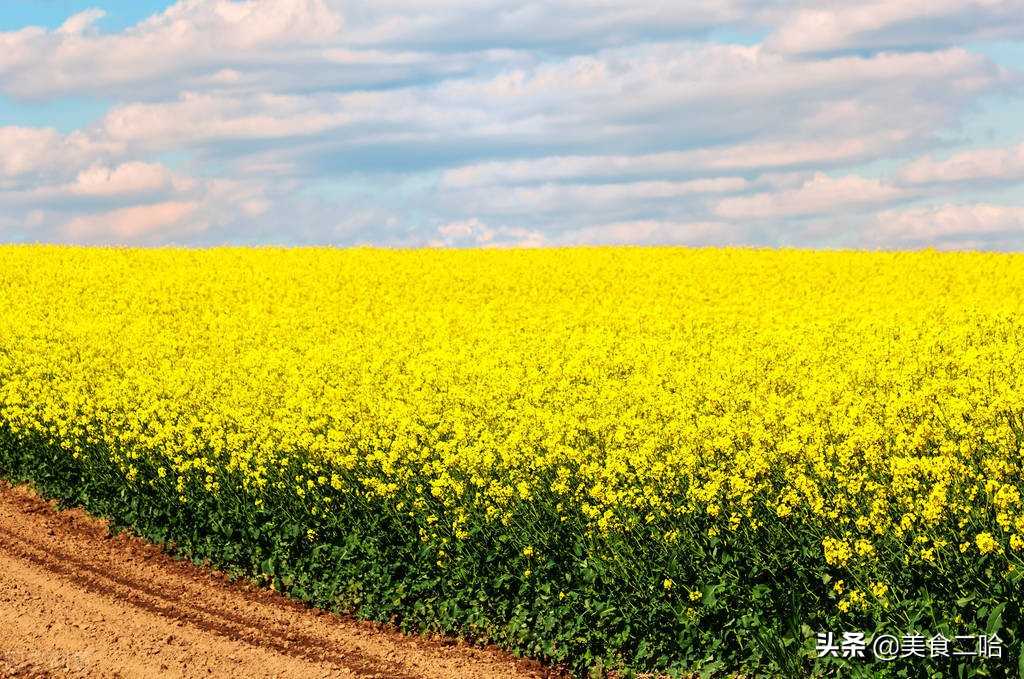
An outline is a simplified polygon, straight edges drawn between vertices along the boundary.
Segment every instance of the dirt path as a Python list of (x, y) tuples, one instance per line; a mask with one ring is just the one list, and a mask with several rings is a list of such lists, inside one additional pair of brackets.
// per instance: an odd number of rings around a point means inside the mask
[(373, 625), (315, 611), (253, 586), (228, 583), (221, 575), (176, 561), (146, 542), (123, 535), (110, 538), (105, 524), (77, 510), (60, 512), (24, 488), (13, 488), (0, 482), (0, 676), (145, 677), (241, 676), (246, 677), (472, 678), (487, 679), (552, 676), (537, 664), (515, 660), (495, 650), (474, 648), (457, 642), (409, 637)]

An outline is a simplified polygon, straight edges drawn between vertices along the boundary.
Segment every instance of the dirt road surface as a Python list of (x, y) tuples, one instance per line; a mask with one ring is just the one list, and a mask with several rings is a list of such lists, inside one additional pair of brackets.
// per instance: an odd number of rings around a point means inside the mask
[(500, 679), (555, 676), (553, 672), (492, 649), (478, 649), (459, 642), (405, 636), (385, 628), (312, 610), (274, 593), (250, 585), (234, 584), (219, 574), (172, 559), (155, 546), (127, 535), (110, 536), (105, 523), (76, 510), (60, 512), (25, 488), (13, 488), (0, 482), (0, 677), (339, 677), (411, 679), (455, 678)]

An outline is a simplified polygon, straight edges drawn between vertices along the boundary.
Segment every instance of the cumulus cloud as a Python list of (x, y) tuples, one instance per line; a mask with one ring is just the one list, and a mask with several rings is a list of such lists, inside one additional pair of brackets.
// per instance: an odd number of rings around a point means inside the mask
[(694, 246), (727, 245), (742, 242), (743, 230), (727, 222), (689, 222), (650, 220), (641, 220), (601, 223), (554, 233), (546, 231), (513, 226), (493, 227), (475, 217), (469, 219), (447, 223), (437, 228), (436, 236), (426, 244), (433, 247), (554, 247), (580, 245), (679, 245)]
[(740, 172), (839, 165), (877, 158), (906, 140), (905, 134), (883, 131), (872, 137), (839, 138), (826, 141), (811, 141), (799, 138), (787, 141), (769, 141), (718, 146), (696, 150), (626, 155), (558, 156), (524, 160), (492, 161), (461, 166), (444, 171), (441, 183), (448, 188), (460, 188), (542, 182), (555, 180), (651, 177), (711, 173), (727, 171)]
[[(965, 42), (1021, 37), (1022, 0), (949, 0), (882, 3), (715, 0), (695, 6), (603, 0), (547, 0), (515, 6), (493, 0), (181, 0), (149, 18), (119, 31), (106, 31), (101, 7), (72, 15), (54, 29), (29, 26), (0, 33), (0, 96), (59, 108), (76, 95), (105, 101), (103, 114), (71, 131), (28, 125), (0, 127), (0, 237), (94, 242), (374, 243), (387, 245), (518, 246), (588, 243), (766, 244), (857, 240), (865, 223), (891, 241), (872, 219), (883, 214), (922, 238), (951, 239), (953, 235), (922, 231), (921, 220), (955, 221), (947, 201), (951, 190), (982, 192), (1024, 180), (1023, 148), (969, 148), (938, 156), (944, 139), (959, 134), (980, 100), (996, 93), (1013, 95), (1022, 80)], [(1008, 217), (972, 201), (977, 218), (1005, 224)], [(1012, 239), (1013, 229), (975, 230), (977, 238)]]
[(1024, 237), (1024, 207), (989, 204), (945, 204), (940, 206), (884, 211), (878, 214), (864, 230), (863, 241), (867, 245), (898, 248), (931, 246), (947, 249), (1019, 249)]
[(226, 63), (266, 63), (282, 57), (276, 51), (324, 43), (341, 31), (342, 17), (320, 0), (181, 0), (156, 15), (117, 34), (106, 34), (88, 30), (105, 13), (91, 9), (71, 17), (59, 28), (51, 31), (32, 27), (0, 34), (0, 90), (18, 96), (31, 97), (84, 92), (101, 92), (177, 77), (199, 70), (222, 67)]
[(912, 161), (902, 168), (899, 174), (899, 179), (908, 184), (980, 184), (1024, 181), (1024, 143), (1006, 148), (979, 148), (955, 153), (945, 159), (938, 159), (933, 156), (929, 156)]
[(187, 180), (176, 179), (163, 165), (135, 161), (126, 163), (113, 167), (94, 165), (78, 173), (74, 181), (66, 189), (71, 195), (86, 196), (114, 196), (161, 191), (173, 187), (187, 190), (191, 183)]
[(157, 200), (173, 197), (193, 196), (204, 189), (204, 183), (171, 171), (163, 165), (133, 161), (111, 166), (97, 163), (84, 168), (68, 181), (52, 183), (32, 183), (15, 188), (9, 188), (0, 194), (0, 202), (10, 208), (43, 205), (50, 211), (66, 211), (81, 210), (144, 200)]
[(73, 15), (66, 20), (55, 32), (58, 36), (80, 36), (93, 27), (96, 22), (106, 16), (106, 12), (97, 8), (91, 8)]
[(77, 242), (117, 242), (134, 243), (168, 233), (178, 237), (189, 235), (206, 227), (203, 222), (189, 219), (199, 206), (194, 202), (166, 202), (122, 208), (103, 213), (74, 217), (60, 227), (60, 235)]
[(46, 166), (46, 152), (57, 147), (62, 143), (62, 137), (56, 130), (44, 128), (9, 127), (0, 127), (0, 146), (5, 150), (0, 155), (0, 177), (10, 178), (27, 174)]
[(558, 240), (559, 244), (620, 245), (632, 244), (653, 245), (724, 246), (745, 242), (746, 233), (734, 224), (720, 221), (698, 222), (682, 222), (651, 220), (640, 220), (594, 225), (570, 231), (559, 236)]
[[(269, 80), (285, 88), (324, 79), (315, 67), (334, 67), (326, 82), (359, 83), (464, 73), (482, 62), (503, 62), (527, 50), (548, 50), (562, 54), (642, 40), (695, 35), (743, 21), (753, 3), (736, 0), (717, 0), (696, 6), (646, 5), (616, 0), (589, 2), (555, 0), (512, 6), (499, 2), (376, 0), (180, 0), (162, 12), (115, 35), (95, 31), (95, 23), (106, 15), (102, 9), (91, 9), (72, 16), (54, 31), (32, 27), (0, 34), (0, 90), (17, 96), (42, 97), (81, 92), (163, 92), (166, 77), (196, 85), (245, 86), (258, 89)], [(350, 70), (361, 65), (378, 71), (371, 77)]]
[(834, 178), (818, 172), (801, 186), (776, 192), (766, 192), (724, 199), (718, 202), (714, 210), (717, 215), (730, 219), (768, 219), (781, 217), (810, 215), (831, 212), (864, 209), (873, 205), (886, 204), (909, 196), (907, 190), (876, 180), (853, 175)]
[[(0, 206), (23, 217), (17, 227), (4, 229), (24, 241), (71, 242), (94, 244), (153, 245), (164, 243), (201, 243), (216, 226), (228, 224), (240, 225), (246, 220), (262, 218), (270, 209), (274, 195), (262, 184), (233, 179), (196, 177), (173, 170), (160, 163), (129, 161), (115, 164), (93, 163), (75, 171), (73, 166), (65, 167), (66, 180), (47, 182), (45, 178), (59, 179), (53, 171), (36, 172), (34, 181), (12, 185), (0, 190)], [(286, 192), (294, 187), (281, 187)]]
[(901, 0), (897, 2), (875, 0), (867, 2), (840, 1), (826, 4), (808, 3), (776, 12), (778, 25), (767, 41), (768, 46), (779, 51), (798, 53), (839, 51), (869, 48), (880, 49), (917, 49), (989, 39), (1018, 39), (1024, 36), (1024, 3), (1020, 0)]
[[(476, 182), (473, 173), (496, 176), (540, 170), (537, 179), (627, 175), (664, 179), (666, 174), (703, 174), (794, 166), (819, 167), (876, 158), (900, 148), (917, 148), (966, 108), (978, 94), (1002, 87), (1006, 74), (982, 57), (962, 50), (830, 59), (816, 62), (792, 61), (755, 47), (688, 44), (610, 49), (585, 57), (556, 58), (533, 67), (416, 85), (350, 92), (320, 91), (302, 94), (220, 91), (182, 92), (172, 100), (115, 105), (93, 130), (97, 142), (150, 152), (190, 147), (223, 158), (264, 152), (274, 141), (270, 161), (281, 168), (286, 161), (297, 170), (323, 171), (325, 155), (338, 167), (355, 171), (388, 163), (394, 168), (429, 166), (444, 170), (459, 162), (443, 179), (446, 186)], [(935, 92), (926, 98), (905, 87), (910, 82)], [(533, 159), (496, 161), (490, 158), (525, 154)], [(615, 146), (626, 148), (620, 154), (594, 153)], [(843, 132), (838, 140), (827, 139), (834, 129)]]
[(738, 0), (710, 0), (697, 4), (631, 2), (627, 0), (552, 0), (511, 5), (498, 0), (379, 0), (354, 2), (335, 2), (350, 19), (351, 40), (358, 45), (412, 45), (418, 48), (447, 51), (477, 47), (530, 48), (550, 48), (562, 53), (653, 38), (695, 35), (717, 27), (736, 25), (748, 20), (757, 2)]
[(638, 202), (669, 201), (683, 197), (730, 193), (744, 190), (750, 182), (740, 177), (721, 177), (684, 181), (652, 181), (597, 184), (564, 184), (550, 183), (537, 186), (511, 187), (501, 191), (489, 190), (453, 193), (449, 198), (463, 209), (479, 214), (505, 214), (536, 215), (554, 212), (607, 211)]
[(493, 228), (476, 218), (471, 218), (447, 223), (437, 228), (436, 236), (426, 243), (432, 247), (455, 247), (464, 246), (487, 247), (539, 247), (551, 244), (542, 232), (514, 226), (504, 226)]
[(105, 141), (100, 141), (90, 135), (78, 131), (65, 135), (52, 128), (5, 126), (0, 128), (0, 188), (8, 188), (26, 182), (37, 184), (45, 178), (71, 176), (84, 165), (111, 157), (121, 152), (115, 145)]

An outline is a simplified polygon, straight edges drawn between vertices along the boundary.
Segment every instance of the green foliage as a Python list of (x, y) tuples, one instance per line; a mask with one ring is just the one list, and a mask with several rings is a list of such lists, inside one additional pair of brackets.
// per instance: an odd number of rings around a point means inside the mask
[[(38, 439), (19, 439), (0, 426), (0, 475), (14, 482), (31, 482), (44, 494), (112, 520), (115, 525), (170, 547), (178, 554), (275, 587), (311, 605), (395, 624), (404, 630), (459, 635), (572, 669), (579, 676), (608, 673), (660, 672), (670, 676), (857, 676), (934, 677), (1016, 676), (1022, 631), (1020, 572), (1004, 578), (979, 558), (941, 572), (907, 567), (892, 590), (917, 594), (892, 601), (890, 608), (838, 614), (818, 536), (762, 528), (745, 539), (759, 541), (756, 551), (742, 541), (709, 537), (707, 526), (694, 525), (671, 550), (651, 551), (657, 540), (583, 537), (552, 508), (524, 505), (508, 524), (529, 537), (534, 553), (525, 555), (518, 538), (472, 516), (464, 540), (431, 539), (426, 513), (388, 513), (356, 493), (336, 491), (335, 510), (328, 516), (314, 514), (294, 493), (266, 491), (257, 498), (226, 470), (220, 474), (220, 491), (213, 494), (199, 484), (187, 485), (181, 495), (141, 457), (136, 478), (130, 481), (102, 450), (74, 459), (54, 444)], [(948, 636), (998, 632), (1004, 643), (1003, 659), (909, 659), (890, 663), (815, 657), (815, 632), (863, 631), (867, 634), (943, 633)], [(439, 513), (444, 508), (427, 494), (419, 499)], [(281, 479), (293, 478), (295, 470), (281, 470)], [(650, 525), (656, 535), (667, 527)]]

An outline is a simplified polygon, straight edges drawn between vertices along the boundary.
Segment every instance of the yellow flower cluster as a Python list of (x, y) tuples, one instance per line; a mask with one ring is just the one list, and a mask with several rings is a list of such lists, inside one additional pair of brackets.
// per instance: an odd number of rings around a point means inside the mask
[[(217, 494), (227, 473), (237, 474), (251, 493), (289, 492), (302, 497), (313, 513), (331, 511), (331, 497), (356, 489), (393, 513), (425, 513), (422, 496), (437, 499), (423, 530), (458, 541), (476, 517), (499, 525), (522, 503), (547, 502), (597, 536), (667, 525), (662, 542), (670, 548), (687, 525), (701, 525), (717, 540), (772, 524), (815, 533), (824, 560), (880, 599), (887, 587), (869, 576), (878, 552), (901, 544), (901, 558), (920, 567), (969, 554), (1006, 559), (1024, 544), (1021, 447), (1024, 427), (1024, 257), (992, 254), (882, 253), (614, 248), (519, 251), (405, 251), (305, 249), (136, 250), (4, 246), (0, 254), (0, 421), (16, 435), (43, 436), (74, 456), (109, 455), (131, 485), (145, 462), (186, 501), (186, 487)], [(518, 549), (530, 558), (536, 544), (525, 534)], [(866, 598), (849, 593), (844, 606), (861, 606)]]

